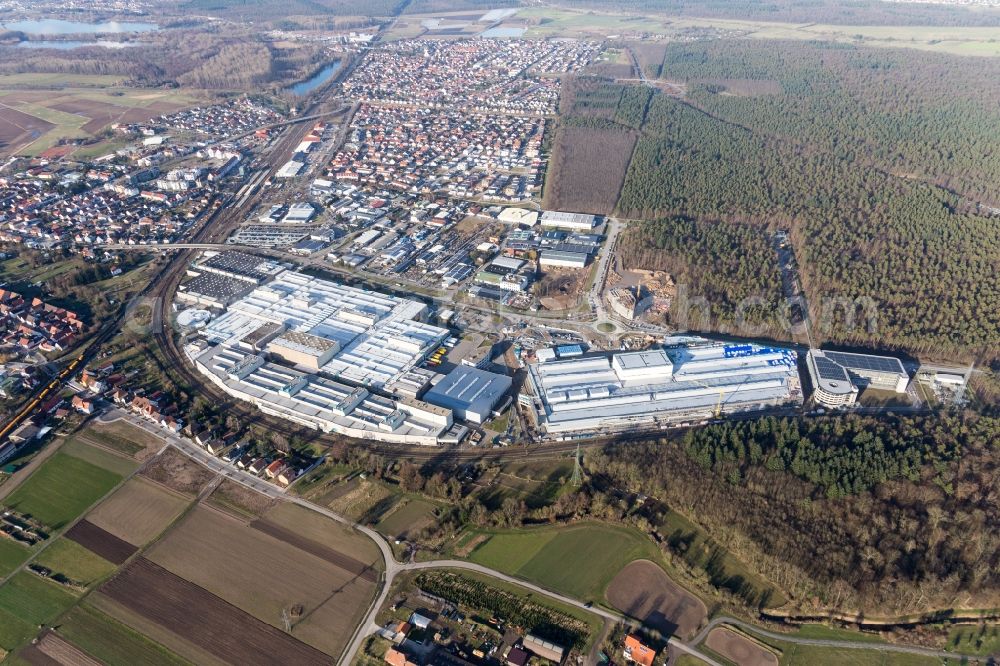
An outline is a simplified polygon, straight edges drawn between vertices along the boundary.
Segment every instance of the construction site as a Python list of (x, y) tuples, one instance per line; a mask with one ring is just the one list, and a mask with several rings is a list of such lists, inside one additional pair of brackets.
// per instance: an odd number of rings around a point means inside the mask
[(604, 297), (610, 309), (618, 318), (628, 321), (640, 319), (652, 322), (662, 322), (664, 317), (669, 310), (676, 296), (676, 285), (671, 275), (664, 271), (657, 271), (637, 269), (622, 270), (619, 257), (614, 257), (611, 269), (608, 273), (605, 286)]

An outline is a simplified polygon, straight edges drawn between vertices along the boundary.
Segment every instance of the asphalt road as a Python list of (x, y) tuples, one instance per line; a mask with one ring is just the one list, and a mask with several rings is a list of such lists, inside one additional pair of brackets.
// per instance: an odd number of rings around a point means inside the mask
[(794, 644), (844, 649), (860, 649), (909, 654), (955, 660), (984, 660), (983, 656), (967, 655), (956, 652), (949, 652), (920, 647), (886, 643), (798, 638), (781, 633), (764, 630), (754, 625), (735, 618), (723, 616), (712, 620), (690, 641), (690, 645), (698, 645), (705, 639), (711, 630), (719, 626), (729, 625), (737, 627), (755, 635)]

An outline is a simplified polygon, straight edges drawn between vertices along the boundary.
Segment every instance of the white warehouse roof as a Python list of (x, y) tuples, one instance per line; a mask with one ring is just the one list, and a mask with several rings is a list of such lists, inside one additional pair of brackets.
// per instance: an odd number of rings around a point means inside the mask
[(427, 306), (420, 302), (353, 287), (288, 270), (278, 274), (272, 282), (258, 287), (232, 305), (205, 330), (205, 336), (211, 343), (225, 343), (238, 340), (267, 322), (284, 325), (292, 330), (335, 341), (340, 344), (340, 351), (320, 370), (364, 385), (381, 386), (402, 374), (418, 363), (448, 335), (448, 330), (419, 321), (427, 314)]
[(548, 362), (529, 366), (529, 377), (542, 403), (541, 419), (548, 433), (595, 432), (623, 429), (701, 416), (711, 416), (717, 409), (731, 411), (801, 400), (795, 351), (756, 346), (738, 346), (717, 344), (703, 344), (694, 351), (684, 347), (670, 350), (657, 349)]

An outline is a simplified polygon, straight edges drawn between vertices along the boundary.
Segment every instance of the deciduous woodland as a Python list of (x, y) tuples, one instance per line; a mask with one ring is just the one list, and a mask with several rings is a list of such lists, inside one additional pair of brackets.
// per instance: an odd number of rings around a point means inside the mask
[[(256, 34), (221, 34), (216, 27), (203, 27), (150, 33), (130, 48), (114, 50), (97, 46), (70, 51), (32, 50), (27, 55), (25, 49), (3, 49), (0, 53), (0, 73), (40, 72), (53, 73), (120, 75), (136, 84), (152, 86), (169, 85), (218, 90), (259, 90), (270, 85), (279, 88), (297, 78), (303, 78), (328, 60), (320, 46), (304, 45), (293, 48), (281, 48)], [(176, 49), (176, 43), (183, 43), (186, 48)]]
[(765, 419), (723, 425), (691, 433), (680, 442), (666, 441), (619, 445), (588, 456), (588, 467), (606, 474), (609, 485), (648, 494), (691, 516), (746, 562), (796, 597), (797, 604), (892, 614), (955, 607), (994, 607), (1000, 599), (1000, 515), (996, 510), (1000, 481), (995, 449), (1000, 441), (1000, 420), (972, 415), (935, 417), (849, 417), (809, 421)]

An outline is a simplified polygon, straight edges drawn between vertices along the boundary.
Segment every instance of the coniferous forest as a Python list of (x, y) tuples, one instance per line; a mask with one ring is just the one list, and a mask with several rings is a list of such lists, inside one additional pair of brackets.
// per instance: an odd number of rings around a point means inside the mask
[[(824, 324), (815, 331), (820, 341), (868, 344), (961, 358), (995, 358), (1000, 351), (1000, 282), (990, 278), (1000, 266), (1000, 225), (990, 211), (1000, 200), (1000, 123), (1000, 65), (989, 59), (972, 59), (821, 43), (772, 43), (767, 49), (743, 40), (668, 45), (660, 76), (688, 86), (683, 99), (657, 95), (650, 101), (617, 207), (622, 215), (646, 219), (674, 215), (787, 228), (791, 233), (813, 317)], [(832, 308), (857, 310), (854, 325), (847, 316), (823, 317)], [(874, 326), (856, 324), (874, 310)]]

